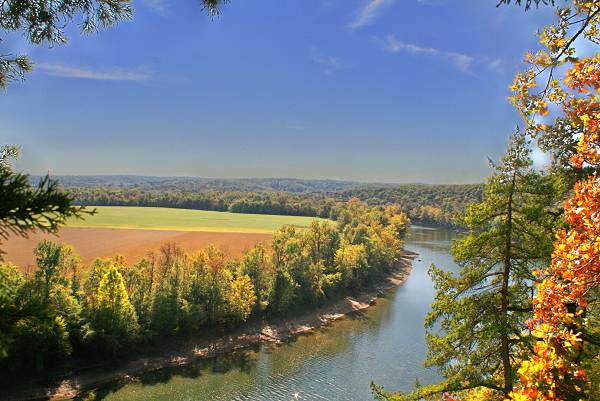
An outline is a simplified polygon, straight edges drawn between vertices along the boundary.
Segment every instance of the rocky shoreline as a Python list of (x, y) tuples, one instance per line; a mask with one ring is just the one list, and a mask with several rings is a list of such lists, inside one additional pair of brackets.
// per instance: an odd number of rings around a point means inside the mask
[(406, 250), (396, 270), (381, 280), (378, 284), (355, 296), (348, 296), (305, 313), (285, 318), (249, 322), (224, 336), (205, 337), (191, 336), (173, 341), (166, 341), (161, 347), (164, 351), (149, 357), (132, 358), (117, 368), (98, 366), (69, 373), (68, 378), (59, 379), (49, 386), (35, 383), (6, 391), (1, 398), (7, 401), (64, 400), (78, 397), (92, 390), (134, 381), (141, 375), (160, 370), (188, 365), (198, 360), (245, 349), (262, 342), (280, 343), (302, 334), (307, 334), (351, 313), (362, 310), (376, 304), (377, 298), (398, 287), (406, 280), (412, 269), (412, 261), (417, 255)]

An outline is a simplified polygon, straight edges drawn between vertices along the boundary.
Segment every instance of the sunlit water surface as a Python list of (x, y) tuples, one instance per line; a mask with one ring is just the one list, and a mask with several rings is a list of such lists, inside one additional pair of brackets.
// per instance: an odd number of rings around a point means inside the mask
[(175, 370), (168, 370), (143, 377), (140, 382), (98, 392), (98, 399), (110, 401), (165, 400), (181, 401), (204, 400), (371, 400), (370, 380), (382, 385), (391, 390), (411, 390), (417, 378), (424, 384), (437, 380), (436, 372), (421, 366), (426, 354), (423, 321), (432, 301), (434, 292), (426, 270), (432, 263), (447, 269), (455, 269), (450, 253), (451, 241), (457, 234), (445, 229), (433, 229), (414, 226), (407, 238), (405, 248), (420, 255), (413, 262), (413, 271), (404, 285), (368, 310), (343, 319), (324, 329), (282, 345), (263, 344), (255, 349), (203, 361), (191, 366)]

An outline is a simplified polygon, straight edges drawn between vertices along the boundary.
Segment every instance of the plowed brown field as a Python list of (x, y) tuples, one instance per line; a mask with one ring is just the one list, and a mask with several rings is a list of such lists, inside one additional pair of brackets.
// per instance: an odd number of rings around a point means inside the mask
[(267, 244), (271, 241), (272, 235), (260, 233), (214, 232), (200, 232), (98, 228), (74, 228), (66, 227), (61, 229), (58, 236), (40, 233), (35, 233), (27, 239), (13, 237), (2, 244), (2, 248), (6, 253), (3, 259), (20, 266), (23, 271), (32, 271), (35, 266), (33, 250), (37, 243), (42, 239), (48, 239), (74, 246), (78, 254), (82, 257), (84, 265), (96, 258), (120, 255), (125, 257), (128, 263), (135, 263), (152, 251), (158, 250), (165, 243), (174, 242), (189, 252), (193, 252), (210, 244), (217, 246), (231, 256), (239, 256), (246, 250), (259, 243)]

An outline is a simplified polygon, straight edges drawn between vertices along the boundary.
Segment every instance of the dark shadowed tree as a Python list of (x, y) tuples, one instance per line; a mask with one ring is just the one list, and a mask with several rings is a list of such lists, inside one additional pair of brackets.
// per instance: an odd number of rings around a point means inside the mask
[(542, 5), (547, 6), (554, 6), (556, 1), (554, 0), (499, 0), (498, 6), (504, 5), (515, 4), (519, 6), (524, 5), (526, 10), (530, 9), (533, 4), (537, 7)]
[[(51, 179), (47, 176), (41, 179), (37, 186), (31, 186), (28, 174), (16, 172), (11, 167), (10, 160), (18, 155), (18, 148), (14, 146), (3, 146), (0, 150), (0, 240), (6, 240), (10, 234), (25, 237), (34, 230), (53, 233), (57, 231), (60, 225), (64, 224), (68, 218), (79, 218), (85, 215), (95, 213), (80, 206), (72, 205), (73, 198), (58, 188), (58, 182)], [(0, 248), (0, 258), (2, 253)]]
[(25, 282), (25, 278), (15, 265), (0, 262), (0, 360), (8, 357), (11, 347), (14, 342), (14, 325), (18, 318), (18, 308), (16, 304), (16, 300), (18, 293)]

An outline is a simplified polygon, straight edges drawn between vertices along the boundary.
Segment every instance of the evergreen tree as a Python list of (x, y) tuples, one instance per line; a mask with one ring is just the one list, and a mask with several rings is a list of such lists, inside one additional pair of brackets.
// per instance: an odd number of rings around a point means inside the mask
[(60, 270), (62, 254), (62, 247), (60, 244), (54, 243), (48, 240), (41, 240), (33, 251), (36, 257), (37, 270), (36, 271), (36, 278), (41, 284), (43, 294), (43, 298), (46, 303), (49, 301), (50, 293), (51, 288), (62, 278)]
[(289, 311), (293, 306), (296, 299), (296, 290), (299, 286), (285, 266), (280, 266), (276, 272), (274, 285), (273, 300), (270, 306), (270, 309), (277, 313), (282, 314)]
[(13, 332), (14, 324), (18, 316), (19, 309), (17, 305), (17, 296), (21, 288), (25, 283), (25, 279), (16, 266), (9, 264), (0, 262), (0, 360), (9, 356), (10, 350), (15, 337)]
[(44, 292), (44, 283), (37, 277), (28, 281), (18, 291), (16, 300), (17, 314), (18, 319), (14, 323), (12, 330), (14, 342), (7, 362), (9, 369), (14, 370), (33, 367), (37, 370), (41, 370), (71, 353), (72, 347), (69, 337), (69, 328), (68, 323), (62, 314), (71, 315), (72, 308), (62, 306), (72, 303), (73, 299), (67, 291), (61, 291), (65, 288), (61, 285), (53, 285), (47, 298)]
[(185, 312), (183, 324), (189, 329), (197, 329), (202, 325), (206, 323), (208, 319), (208, 313), (207, 309), (208, 295), (209, 271), (207, 267), (207, 256), (205, 252), (199, 252), (192, 260), (189, 270), (183, 283), (185, 287), (182, 291), (182, 307)]
[(3, 269), (6, 276), (8, 294), (12, 294), (12, 305), (6, 311), (8, 316), (0, 316), (0, 320), (8, 319), (12, 321), (12, 327), (7, 328), (6, 334), (12, 344), (8, 362), (14, 368), (32, 366), (41, 369), (58, 358), (70, 354), (74, 344), (79, 345), (83, 336), (82, 310), (79, 302), (73, 294), (71, 283), (67, 274), (67, 269), (77, 258), (69, 247), (42, 240), (35, 249), (38, 268), (33, 279), (24, 282), (16, 288), (18, 277), (12, 269)]
[(533, 170), (529, 145), (524, 135), (517, 131), (511, 138), (507, 152), (486, 183), (483, 202), (468, 207), (465, 219), (470, 233), (454, 244), (452, 251), (460, 270), (457, 275), (432, 265), (430, 272), (437, 292), (431, 311), (426, 317), (427, 341), (429, 350), (426, 366), (438, 368), (444, 379), (440, 384), (420, 387), (410, 394), (384, 395), (380, 388), (375, 390), (378, 394), (390, 399), (411, 400), (476, 388), (488, 388), (499, 398), (508, 396), (515, 382), (515, 370), (522, 355), (528, 353), (530, 344), (521, 335), (531, 310), (535, 268), (549, 262), (554, 229), (556, 225), (558, 191), (553, 179)]
[(108, 270), (100, 281), (97, 291), (97, 296), (98, 304), (93, 321), (93, 327), (96, 332), (104, 341), (108, 351), (116, 352), (128, 343), (135, 339), (138, 333), (139, 327), (135, 310), (129, 299), (123, 278), (117, 267), (113, 265)]
[[(130, 0), (63, 0), (59, 2), (43, 0), (29, 0), (27, 1), (13, 1), (3, 2), (0, 8), (0, 28), (5, 32), (15, 32), (23, 35), (27, 41), (34, 45), (47, 44), (51, 46), (57, 44), (65, 44), (67, 40), (65, 31), (70, 21), (81, 16), (80, 26), (83, 33), (92, 33), (97, 31), (98, 27), (107, 28), (121, 21), (131, 19), (133, 14)], [(31, 71), (33, 66), (27, 56), (10, 54), (0, 51), (0, 89), (5, 89), (10, 81), (23, 78)], [(212, 16), (217, 15), (221, 4), (228, 0), (201, 0), (202, 7)]]
[(83, 285), (83, 304), (85, 309), (88, 313), (92, 313), (98, 308), (98, 288), (103, 277), (104, 277), (111, 267), (115, 266), (119, 269), (121, 269), (125, 266), (120, 265), (115, 259), (107, 258), (96, 258), (91, 264), (85, 278)]
[(144, 259), (133, 266), (122, 268), (122, 274), (124, 279), (127, 292), (131, 302), (135, 309), (140, 324), (150, 322), (150, 312), (152, 301), (152, 295), (153, 291), (152, 284), (152, 276), (153, 264), (149, 261)]
[(153, 296), (151, 313), (152, 317), (152, 329), (163, 335), (175, 333), (179, 327), (180, 312), (178, 290), (174, 283), (167, 280), (159, 285), (155, 291)]
[[(79, 218), (87, 214), (95, 213), (80, 206), (72, 206), (73, 199), (71, 195), (65, 193), (58, 188), (58, 182), (50, 179), (48, 175), (41, 179), (37, 186), (30, 185), (28, 175), (12, 171), (11, 160), (18, 156), (18, 148), (14, 146), (1, 146), (0, 152), (0, 242), (7, 239), (10, 234), (25, 237), (33, 231), (38, 230), (44, 232), (55, 233), (61, 225), (65, 223), (68, 218)], [(0, 57), (0, 87), (2, 79), (2, 61)], [(0, 8), (0, 20), (5, 9)], [(0, 248), (0, 258), (3, 252)]]

